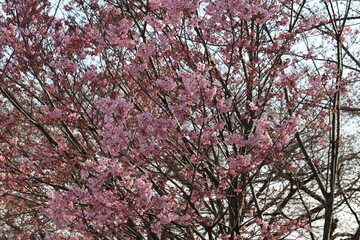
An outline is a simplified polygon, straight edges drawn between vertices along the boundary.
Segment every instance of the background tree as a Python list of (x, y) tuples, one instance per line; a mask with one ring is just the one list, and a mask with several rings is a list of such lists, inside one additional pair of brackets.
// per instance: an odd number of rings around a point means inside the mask
[(0, 218), (3, 237), (15, 239), (306, 239), (360, 239), (359, 204), (359, 182), (357, 137), (352, 134), (356, 125), (345, 121), (358, 113), (356, 88), (359, 69), (357, 42), (358, 2), (350, 1), (190, 0), (103, 0), (86, 0), (49, 2), (44, 0), (9, 0), (1, 2), (0, 37), (0, 110), (0, 179), (1, 199)]

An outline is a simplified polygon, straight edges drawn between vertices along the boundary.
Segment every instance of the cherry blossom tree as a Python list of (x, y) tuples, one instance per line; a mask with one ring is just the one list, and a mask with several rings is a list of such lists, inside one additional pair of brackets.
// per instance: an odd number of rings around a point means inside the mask
[(359, 10), (357, 1), (269, 0), (79, 0), (72, 1), (22, 0), (1, 0), (0, 41), (0, 223), (2, 238), (11, 239), (243, 239), (360, 239), (359, 201), (360, 179), (358, 140), (355, 133), (357, 124), (347, 122), (357, 118), (360, 106), (356, 105), (360, 60), (357, 46)]

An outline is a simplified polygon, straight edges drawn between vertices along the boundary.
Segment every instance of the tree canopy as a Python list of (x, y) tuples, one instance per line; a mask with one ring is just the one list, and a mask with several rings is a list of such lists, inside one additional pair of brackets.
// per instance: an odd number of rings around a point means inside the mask
[(359, 36), (359, 1), (326, 0), (188, 0), (0, 0), (0, 176), (0, 233), (4, 239), (184, 239), (227, 239), (232, 240), (259, 239), (360, 239), (360, 178), (358, 126), (359, 98), (357, 89), (360, 69)]

